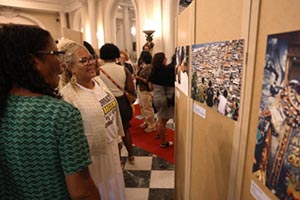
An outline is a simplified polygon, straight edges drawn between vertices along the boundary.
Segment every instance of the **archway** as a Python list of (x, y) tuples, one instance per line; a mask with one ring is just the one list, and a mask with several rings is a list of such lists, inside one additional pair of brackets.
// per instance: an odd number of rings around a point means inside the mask
[(135, 29), (135, 33), (139, 31), (139, 27), (137, 7), (136, 2), (132, 0), (115, 0), (108, 3), (105, 16), (114, 16), (111, 18), (105, 18), (105, 37), (107, 42), (111, 42), (116, 44), (120, 49), (125, 50), (129, 53), (133, 61), (137, 60), (136, 59), (136, 52), (139, 40), (137, 38), (140, 36), (131, 34), (131, 28)]
[(39, 20), (36, 18), (32, 16), (21, 12), (12, 8), (9, 8), (3, 7), (1, 8), (0, 9), (0, 24), (6, 24), (11, 23), (20, 24), (37, 25), (42, 28), (45, 29), (45, 27), (43, 23)]

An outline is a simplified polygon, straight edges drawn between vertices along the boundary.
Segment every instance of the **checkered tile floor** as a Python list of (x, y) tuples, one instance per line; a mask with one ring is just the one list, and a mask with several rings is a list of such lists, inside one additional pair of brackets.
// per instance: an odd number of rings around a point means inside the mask
[(131, 164), (126, 161), (127, 156), (127, 152), (125, 147), (122, 148), (121, 157), (121, 162), (124, 163), (124, 175), (126, 191), (126, 200), (174, 200), (174, 165), (170, 164), (165, 160), (158, 157), (134, 145), (135, 163)]

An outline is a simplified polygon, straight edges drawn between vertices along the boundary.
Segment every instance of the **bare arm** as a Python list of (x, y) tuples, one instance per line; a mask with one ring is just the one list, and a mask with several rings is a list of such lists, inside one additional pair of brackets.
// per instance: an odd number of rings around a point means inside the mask
[(153, 91), (153, 86), (151, 82), (148, 82), (148, 84), (150, 91)]
[(148, 80), (140, 76), (136, 76), (136, 80), (137, 79), (145, 83), (148, 83)]
[(75, 200), (100, 200), (100, 195), (90, 175), (89, 170), (90, 169), (86, 168), (85, 169), (79, 172), (66, 176), (65, 178), (68, 190), (72, 199)]
[(135, 89), (132, 76), (130, 72), (127, 68), (123, 68), (125, 69), (126, 77), (126, 81), (125, 88), (129, 93), (134, 94), (135, 94)]

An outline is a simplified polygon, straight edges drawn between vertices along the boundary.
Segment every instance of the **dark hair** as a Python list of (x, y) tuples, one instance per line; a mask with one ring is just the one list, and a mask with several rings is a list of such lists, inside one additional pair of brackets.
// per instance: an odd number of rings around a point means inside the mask
[(107, 43), (103, 45), (100, 49), (100, 58), (103, 60), (115, 60), (115, 59), (120, 57), (120, 52), (119, 48), (115, 45), (111, 43)]
[(142, 50), (145, 51), (146, 51), (145, 49), (147, 46), (150, 51), (151, 47), (150, 49), (150, 45), (147, 44), (149, 43), (147, 43), (143, 45)]
[(20, 25), (8, 24), (0, 28), (0, 48), (2, 51), (0, 55), (0, 118), (1, 118), (6, 107), (7, 100), (9, 93), (13, 86), (24, 88), (34, 92), (43, 94), (59, 98), (58, 90), (53, 88), (45, 82), (45, 80), (36, 67), (36, 63), (34, 62), (33, 57), (38, 50), (45, 50), (52, 40), (52, 38), (49, 32), (36, 26), (26, 25)]
[(201, 80), (202, 84), (206, 83), (205, 82), (205, 78), (203, 76)]
[(226, 99), (228, 94), (227, 90), (225, 90), (223, 91), (223, 95)]
[(163, 62), (164, 62), (165, 56), (166, 55), (162, 52), (158, 52), (160, 53), (156, 53), (153, 57), (152, 62), (152, 66), (154, 70), (161, 67), (165, 66)]
[(169, 66), (173, 65), (172, 66), (174, 65), (175, 67), (176, 63), (176, 54), (173, 54), (171, 58), (171, 62), (167, 65)]
[(151, 64), (152, 58), (152, 56), (150, 52), (148, 51), (142, 51), (140, 57), (140, 59), (139, 57), (141, 64), (143, 62), (147, 64)]

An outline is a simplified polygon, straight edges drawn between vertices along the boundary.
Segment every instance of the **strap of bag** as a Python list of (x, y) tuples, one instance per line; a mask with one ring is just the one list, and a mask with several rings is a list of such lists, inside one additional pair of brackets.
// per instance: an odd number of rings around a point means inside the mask
[(122, 88), (109, 74), (104, 70), (100, 67), (99, 69), (105, 76), (106, 74), (106, 76), (116, 87), (122, 91), (127, 94), (131, 94), (131, 93)]

